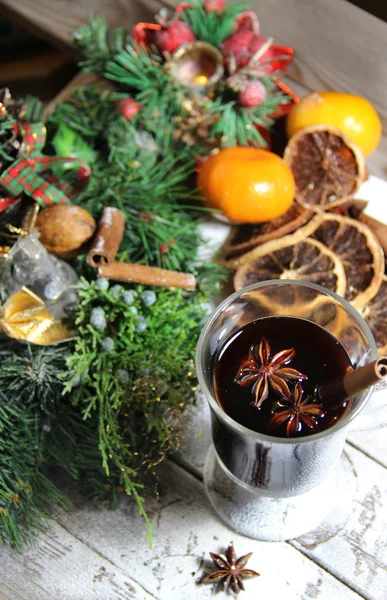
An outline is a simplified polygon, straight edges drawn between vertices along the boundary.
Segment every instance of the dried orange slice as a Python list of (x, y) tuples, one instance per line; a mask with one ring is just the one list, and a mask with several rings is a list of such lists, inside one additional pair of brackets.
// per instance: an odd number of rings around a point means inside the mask
[(328, 212), (315, 216), (311, 221), (295, 233), (280, 239), (269, 242), (241, 256), (229, 261), (228, 266), (237, 269), (243, 265), (251, 262), (257, 255), (260, 248), (264, 254), (273, 250), (273, 244), (280, 243), (284, 240), (286, 245), (297, 244), (309, 237), (317, 240), (329, 248), (342, 262), (345, 272), (347, 285), (346, 286), (345, 298), (358, 309), (365, 305), (368, 301), (376, 295), (382, 282), (384, 267), (384, 255), (378, 239), (368, 226), (357, 220)]
[(382, 283), (377, 293), (360, 312), (369, 325), (375, 339), (378, 349), (379, 355), (385, 355), (387, 352), (387, 276), (383, 275)]
[(319, 211), (339, 205), (355, 194), (360, 184), (365, 178), (365, 161), (360, 149), (345, 135), (334, 127), (322, 125), (315, 125), (301, 130), (290, 138), (284, 153), (284, 159), (292, 171), (295, 179), (296, 187), (295, 199), (304, 206)]
[(294, 202), (285, 214), (273, 220), (262, 223), (247, 225), (234, 226), (231, 230), (229, 235), (223, 245), (222, 252), (223, 259), (227, 262), (230, 258), (243, 254), (259, 245), (291, 233), (306, 224), (313, 217), (313, 212), (305, 208)]
[(290, 235), (277, 240), (273, 240), (254, 249), (249, 255), (255, 254), (253, 258), (238, 269), (234, 277), (234, 286), (236, 290), (256, 282), (277, 279), (295, 280), (315, 283), (334, 291), (340, 295), (345, 295), (346, 279), (343, 264), (335, 253), (318, 241), (310, 238), (303, 239), (295, 243), (294, 236)]
[[(325, 213), (321, 221), (310, 236), (328, 247), (341, 259), (345, 270), (347, 284), (345, 298), (357, 309), (361, 308), (372, 298), (376, 295), (381, 285), (384, 271), (384, 254), (379, 242), (375, 235), (367, 225), (355, 219), (331, 213)], [(302, 229), (306, 232), (308, 226)]]

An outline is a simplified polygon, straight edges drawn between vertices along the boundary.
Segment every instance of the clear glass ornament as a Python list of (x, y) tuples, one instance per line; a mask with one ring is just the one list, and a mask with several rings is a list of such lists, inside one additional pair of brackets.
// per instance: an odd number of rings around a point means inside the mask
[(64, 261), (59, 259), (48, 253), (46, 249), (39, 241), (39, 234), (34, 233), (21, 239), (13, 245), (3, 265), (2, 280), (4, 287), (9, 295), (19, 290), (24, 286), (31, 290), (45, 301), (48, 309), (58, 319), (65, 317), (70, 306), (77, 303), (77, 296), (73, 287), (78, 281), (78, 276), (72, 267)]

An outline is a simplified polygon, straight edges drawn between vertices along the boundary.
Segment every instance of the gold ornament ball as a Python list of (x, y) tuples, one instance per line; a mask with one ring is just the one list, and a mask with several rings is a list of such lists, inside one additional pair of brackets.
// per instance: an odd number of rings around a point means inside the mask
[(63, 258), (69, 258), (81, 253), (83, 245), (91, 238), (95, 231), (96, 227), (96, 223), (93, 217), (85, 210), (79, 206), (67, 205), (56, 205), (47, 208), (40, 212), (37, 218), (35, 226), (35, 230), (40, 233), (39, 239), (42, 244), (48, 251), (56, 256)]

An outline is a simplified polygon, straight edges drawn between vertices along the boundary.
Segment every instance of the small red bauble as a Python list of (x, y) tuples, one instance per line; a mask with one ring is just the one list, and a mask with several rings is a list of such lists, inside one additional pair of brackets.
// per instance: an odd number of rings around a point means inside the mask
[(205, 10), (207, 13), (214, 12), (223, 12), (225, 8), (226, 3), (225, 0), (205, 0), (204, 2), (204, 6)]
[(77, 169), (76, 176), (78, 181), (81, 182), (86, 182), (89, 178), (91, 173), (90, 170), (85, 167), (80, 167)]
[(174, 21), (169, 25), (155, 32), (155, 44), (160, 52), (167, 52), (172, 53), (179, 48), (182, 44), (196, 40), (195, 35), (187, 24), (181, 21)]
[(169, 249), (168, 245), (164, 243), (165, 244), (161, 244), (159, 248), (160, 254), (166, 254), (169, 250)]
[(129, 98), (124, 98), (118, 101), (116, 106), (122, 116), (126, 121), (130, 121), (141, 109), (142, 105), (137, 102), (132, 98), (128, 97)]
[(266, 95), (266, 89), (262, 82), (258, 80), (253, 81), (249, 81), (239, 95), (239, 104), (245, 107), (250, 108), (256, 107), (261, 105), (265, 101)]

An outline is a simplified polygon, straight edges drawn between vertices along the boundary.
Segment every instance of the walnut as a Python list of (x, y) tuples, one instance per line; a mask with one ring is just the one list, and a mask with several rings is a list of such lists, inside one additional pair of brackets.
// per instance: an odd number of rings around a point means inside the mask
[(67, 205), (56, 205), (47, 208), (40, 212), (36, 221), (35, 228), (40, 234), (40, 241), (50, 253), (63, 258), (69, 258), (82, 253), (84, 244), (91, 238), (95, 231), (96, 225), (94, 218), (85, 210), (79, 206)]

